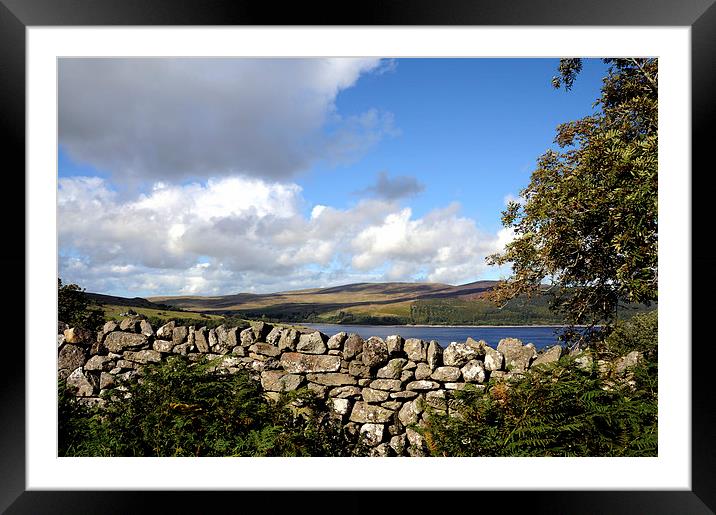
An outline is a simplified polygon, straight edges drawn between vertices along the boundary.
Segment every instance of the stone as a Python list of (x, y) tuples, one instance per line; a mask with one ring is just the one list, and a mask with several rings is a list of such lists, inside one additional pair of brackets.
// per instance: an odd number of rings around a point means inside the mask
[(144, 364), (149, 363), (159, 363), (161, 360), (161, 353), (154, 350), (141, 350), (136, 352), (128, 351), (124, 352), (123, 356), (127, 360), (135, 362)]
[(424, 363), (419, 363), (415, 369), (414, 376), (416, 380), (421, 380), (428, 379), (432, 374), (432, 370), (428, 364)]
[(131, 361), (120, 359), (122, 360), (117, 360), (116, 365), (121, 369), (132, 369), (132, 370), (136, 368), (137, 364)]
[(77, 368), (70, 373), (66, 380), (67, 386), (75, 390), (75, 395), (82, 397), (94, 396), (94, 386), (83, 373), (82, 368)]
[(436, 340), (431, 340), (428, 346), (427, 351), (426, 357), (427, 363), (432, 370), (434, 370), (442, 364), (443, 349)]
[(348, 374), (338, 373), (323, 373), (321, 374), (308, 374), (307, 379), (312, 382), (328, 386), (356, 385), (356, 379)]
[(377, 370), (376, 376), (377, 378), (394, 379), (400, 379), (403, 365), (408, 361), (403, 358), (394, 358), (389, 361), (385, 366)]
[(378, 403), (383, 402), (387, 400), (389, 396), (389, 392), (370, 388), (364, 388), (362, 392), (362, 397), (365, 402), (372, 403)]
[(372, 447), (376, 446), (382, 442), (385, 430), (385, 426), (383, 424), (365, 423), (360, 430), (360, 441), (364, 444)]
[(445, 383), (444, 385), (445, 389), (450, 390), (461, 390), (465, 388), (466, 383), (460, 382), (451, 382), (449, 383)]
[(115, 380), (114, 376), (110, 373), (105, 372), (101, 372), (99, 380), (99, 388), (104, 389), (113, 387), (115, 384)]
[(614, 372), (617, 377), (624, 377), (630, 369), (638, 365), (643, 359), (643, 354), (638, 351), (632, 351), (628, 353), (628, 354), (617, 359), (614, 364)]
[(193, 344), (187, 342), (182, 344), (174, 345), (172, 349), (172, 353), (183, 355), (187, 355), (187, 354), (193, 345)]
[(363, 353), (362, 360), (365, 365), (369, 367), (378, 367), (384, 365), (388, 360), (388, 350), (385, 341), (381, 338), (373, 336), (364, 342), (363, 349)]
[(388, 401), (381, 404), (380, 403), (381, 406), (391, 410), (391, 411), (395, 411), (399, 410), (402, 406), (403, 402), (392, 400), (394, 401)]
[(413, 380), (415, 375), (413, 371), (411, 370), (402, 370), (400, 378), (401, 382), (407, 382)]
[(486, 371), (493, 371), (502, 370), (504, 366), (504, 357), (501, 352), (488, 346), (485, 346), (485, 351), (484, 364)]
[(279, 340), (281, 339), (282, 330), (278, 327), (273, 327), (266, 337), (266, 343), (277, 346), (278, 347)]
[(405, 399), (409, 400), (413, 399), (418, 396), (418, 393), (414, 391), (402, 391), (398, 392), (390, 393), (390, 398), (393, 399)]
[(348, 334), (345, 332), (340, 332), (328, 338), (327, 345), (328, 349), (335, 350), (341, 350), (344, 342), (347, 338)]
[(162, 340), (155, 340), (152, 345), (153, 350), (164, 353), (171, 353), (175, 345), (172, 341)]
[(276, 347), (270, 344), (266, 343), (255, 343), (249, 347), (249, 351), (260, 355), (272, 357), (276, 357), (280, 355), (281, 351)]
[(65, 338), (64, 334), (58, 334), (57, 336), (58, 350), (65, 342)]
[(331, 401), (331, 407), (333, 411), (342, 417), (348, 414), (350, 407), (350, 400), (343, 398), (333, 398)]
[(418, 422), (419, 416), (423, 410), (423, 402), (419, 398), (412, 401), (405, 402), (403, 406), (398, 413), (398, 418), (401, 423), (407, 427)]
[(314, 393), (317, 397), (321, 398), (325, 398), (327, 390), (327, 387), (325, 386), (313, 383), (308, 383), (307, 388), (310, 391)]
[(114, 359), (108, 356), (94, 355), (87, 360), (83, 367), (85, 371), (107, 371), (113, 368)]
[(393, 415), (392, 411), (379, 406), (369, 404), (365, 402), (358, 401), (354, 405), (350, 417), (351, 421), (359, 423), (389, 423)]
[(86, 361), (86, 357), (84, 349), (74, 344), (66, 344), (61, 349), (58, 356), (58, 374), (61, 379), (65, 379), (74, 370), (84, 365)]
[(316, 331), (311, 333), (301, 334), (296, 348), (297, 352), (309, 354), (321, 354), (325, 353), (327, 349), (326, 343), (327, 336), (318, 331)]
[(198, 351), (202, 353), (209, 353), (210, 349), (208, 338), (208, 332), (206, 327), (202, 327), (194, 331), (194, 342)]
[(141, 320), (139, 324), (139, 329), (140, 333), (145, 335), (146, 336), (154, 336), (154, 331), (150, 323), (146, 320)]
[(519, 373), (524, 371), (529, 368), (531, 362), (537, 355), (535, 348), (522, 345), (520, 340), (513, 338), (505, 338), (500, 340), (497, 350), (503, 354), (505, 362), (504, 366), (506, 370)]
[(486, 373), (483, 362), (479, 360), (470, 360), (461, 370), (464, 381), (468, 382), (481, 383), (485, 381), (486, 377)]
[(339, 386), (341, 387), (333, 388), (329, 393), (330, 397), (342, 398), (357, 397), (361, 395), (362, 389), (356, 386)]
[(399, 335), (391, 335), (386, 337), (385, 341), (388, 351), (389, 357), (394, 357), (402, 354), (403, 350), (404, 339)]
[[(331, 349), (327, 351), (328, 356), (329, 355), (340, 356), (342, 355), (342, 351), (337, 349)], [(346, 371), (348, 370), (347, 367), (344, 367)]]
[(406, 437), (410, 446), (408, 451), (411, 456), (424, 456), (427, 450), (424, 437), (418, 432), (410, 428), (406, 429)]
[(564, 348), (560, 345), (554, 345), (537, 356), (537, 358), (532, 362), (531, 367), (533, 367), (545, 364), (557, 362), (561, 358)]
[(103, 325), (102, 332), (102, 333), (106, 334), (111, 332), (117, 330), (119, 326), (118, 325), (115, 321), (108, 321)]
[(174, 327), (172, 331), (172, 339), (173, 343), (177, 345), (183, 343), (187, 339), (189, 332), (188, 328), (185, 326), (180, 326), (178, 327)]
[(265, 338), (270, 331), (272, 326), (261, 321), (251, 322), (251, 328), (253, 332), (256, 341), (265, 341)]
[(422, 340), (414, 338), (409, 339), (405, 340), (403, 348), (409, 360), (417, 362), (425, 362), (427, 358), (427, 352), (428, 344)]
[(121, 352), (125, 349), (135, 349), (143, 347), (149, 343), (149, 338), (142, 334), (131, 333), (127, 333), (120, 331), (113, 331), (108, 334), (104, 342), (110, 352)]
[(417, 363), (413, 361), (409, 360), (408, 361), (405, 365), (404, 364), (403, 370), (415, 370), (417, 367)]
[(435, 381), (448, 382), (454, 382), (459, 379), (461, 374), (461, 370), (456, 367), (444, 366), (436, 369), (430, 377)]
[(500, 379), (504, 379), (506, 372), (502, 370), (496, 370), (490, 372), (490, 378), (499, 380)]
[(483, 354), (474, 346), (466, 343), (459, 343), (453, 342), (443, 351), (443, 364), (446, 366), (452, 366), (461, 367), (471, 360), (481, 358)]
[(406, 436), (402, 434), (393, 436), (390, 440), (389, 445), (396, 455), (400, 456), (404, 453), (406, 445)]
[(344, 343), (343, 352), (343, 358), (347, 360), (351, 360), (355, 358), (358, 354), (363, 352), (364, 341), (358, 334), (354, 333), (350, 333)]
[(334, 372), (339, 371), (341, 364), (341, 360), (339, 356), (314, 355), (290, 352), (282, 353), (280, 360), (280, 364), (287, 372), (294, 373)]
[(296, 351), (296, 345), (298, 341), (299, 337), (299, 333), (295, 329), (291, 328), (287, 328), (282, 330), (278, 345), (279, 348), (282, 352), (286, 350), (292, 351)]
[(119, 327), (121, 331), (138, 332), (139, 324), (139, 320), (134, 318), (124, 318), (120, 323)]
[(288, 374), (282, 371), (274, 370), (268, 370), (261, 372), (261, 384), (264, 390), (268, 391), (279, 392), (292, 391), (297, 389), (303, 381), (303, 377), (295, 374)]
[(210, 349), (216, 352), (218, 347), (219, 343), (218, 337), (216, 333), (216, 330), (217, 329), (213, 328), (208, 331), (208, 342)]
[(418, 391), (431, 390), (439, 388), (439, 383), (433, 381), (425, 380), (417, 380), (419, 381), (414, 381), (407, 384), (406, 389), (409, 390)]
[(166, 324), (162, 325), (156, 332), (156, 336), (158, 339), (169, 340), (173, 340), (173, 331), (176, 325), (174, 321), (171, 321)]
[(351, 361), (349, 364), (349, 374), (355, 377), (366, 378), (370, 378), (371, 376), (369, 367), (358, 361)]
[(240, 332), (240, 337), (241, 345), (245, 347), (251, 346), (256, 340), (255, 335), (253, 329), (249, 327), (249, 328), (245, 329)]
[(368, 386), (372, 381), (372, 379), (368, 378), (362, 378), (358, 379), (358, 385), (362, 387)]
[(83, 328), (79, 327), (75, 327), (64, 330), (65, 343), (73, 344), (81, 344), (86, 345), (90, 344), (95, 340), (95, 336), (93, 332)]
[(370, 382), (370, 388), (381, 390), (394, 391), (400, 391), (402, 383), (398, 380), (388, 379), (377, 379)]

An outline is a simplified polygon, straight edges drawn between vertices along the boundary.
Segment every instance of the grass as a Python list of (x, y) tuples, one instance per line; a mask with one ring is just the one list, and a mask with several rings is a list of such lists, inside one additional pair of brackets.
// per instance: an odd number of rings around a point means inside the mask
[(201, 321), (212, 320), (220, 320), (225, 317), (208, 314), (210, 315), (185, 311), (180, 311), (134, 307), (115, 305), (103, 305), (102, 308), (105, 312), (106, 319), (119, 320), (123, 317), (119, 315), (126, 312), (130, 309), (141, 315), (163, 319), (188, 319)]

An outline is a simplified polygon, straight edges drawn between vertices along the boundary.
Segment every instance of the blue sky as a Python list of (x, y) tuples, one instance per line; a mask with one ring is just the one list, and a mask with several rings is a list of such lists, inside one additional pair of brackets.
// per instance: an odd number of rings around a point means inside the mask
[(73, 59), (60, 61), (59, 213), (60, 275), (67, 282), (77, 282), (91, 291), (130, 296), (173, 294), (227, 294), (242, 291), (266, 292), (367, 281), (436, 281), (454, 284), (504, 277), (508, 270), (486, 267), (483, 259), (510, 239), (499, 220), (507, 196), (516, 196), (528, 183), (537, 158), (552, 145), (557, 125), (592, 113), (606, 69), (601, 60), (585, 60), (584, 69), (570, 92), (551, 87), (558, 59), (436, 59), (358, 60), (197, 60)]

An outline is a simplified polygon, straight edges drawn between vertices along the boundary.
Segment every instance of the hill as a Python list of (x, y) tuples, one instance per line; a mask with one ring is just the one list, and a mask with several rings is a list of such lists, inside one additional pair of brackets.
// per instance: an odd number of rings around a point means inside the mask
[[(241, 293), (223, 296), (168, 296), (150, 297), (149, 301), (184, 309), (209, 314), (235, 316), (279, 322), (306, 322), (376, 324), (441, 324), (445, 325), (560, 324), (564, 321), (549, 310), (547, 296), (516, 299), (501, 309), (485, 299), (485, 293), (496, 285), (498, 281), (479, 281), (457, 286), (438, 283), (358, 283), (326, 288), (318, 288), (263, 294)], [(622, 312), (624, 318), (648, 308), (641, 306)]]

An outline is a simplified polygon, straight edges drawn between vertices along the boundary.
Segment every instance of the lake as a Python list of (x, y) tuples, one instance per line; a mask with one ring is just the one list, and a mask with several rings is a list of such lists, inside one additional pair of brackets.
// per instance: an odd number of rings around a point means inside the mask
[(315, 329), (330, 336), (342, 331), (349, 333), (356, 333), (365, 339), (371, 336), (385, 337), (398, 334), (404, 338), (419, 338), (425, 340), (437, 340), (443, 348), (454, 342), (463, 342), (469, 337), (478, 340), (485, 340), (491, 347), (496, 347), (500, 339), (510, 337), (519, 339), (524, 343), (533, 343), (538, 350), (558, 343), (557, 333), (563, 326), (411, 326), (367, 325), (349, 325), (302, 323), (301, 325)]

